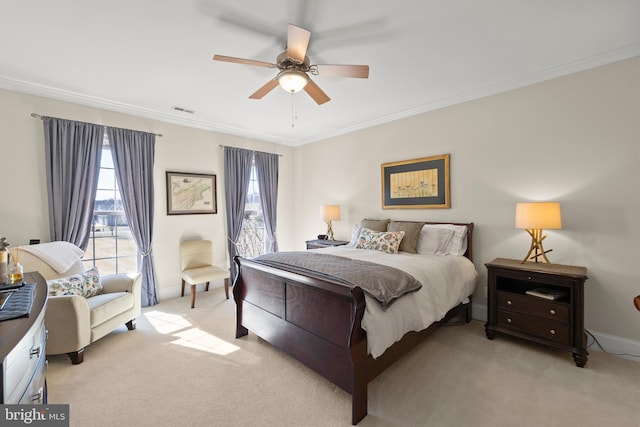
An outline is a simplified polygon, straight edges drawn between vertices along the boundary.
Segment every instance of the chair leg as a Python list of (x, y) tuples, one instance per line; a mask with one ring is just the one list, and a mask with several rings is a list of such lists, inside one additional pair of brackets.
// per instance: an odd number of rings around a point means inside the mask
[(185, 281), (186, 280), (182, 279), (182, 286), (181, 297), (184, 297), (185, 285)]
[(224, 284), (226, 299), (229, 299), (229, 278), (225, 278), (224, 280)]
[(193, 309), (195, 305), (196, 293), (196, 284), (191, 284), (191, 308)]
[(206, 286), (205, 291), (208, 291), (209, 289), (209, 283), (211, 282), (206, 282)]
[(78, 350), (73, 352), (67, 353), (67, 354), (71, 361), (74, 365), (80, 364), (83, 362), (84, 354), (84, 348), (82, 348)]

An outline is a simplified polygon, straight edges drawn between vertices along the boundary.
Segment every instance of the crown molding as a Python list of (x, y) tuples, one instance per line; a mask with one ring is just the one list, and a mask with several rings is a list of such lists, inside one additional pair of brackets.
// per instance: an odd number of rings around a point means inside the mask
[(130, 115), (188, 127), (212, 131), (269, 142), (287, 145), (295, 142), (278, 137), (267, 134), (252, 132), (247, 130), (189, 118), (181, 118), (165, 113), (132, 105), (74, 92), (12, 78), (0, 75), (0, 88), (28, 94), (86, 106)]
[(0, 75), (0, 88), (87, 106), (199, 129), (207, 130), (289, 146), (300, 146), (406, 118), (458, 104), (512, 90), (630, 58), (640, 56), (640, 43), (634, 44), (537, 72), (475, 90), (457, 94), (418, 106), (413, 108), (349, 126), (297, 140), (286, 139), (273, 135), (249, 131), (245, 129), (222, 125), (212, 122), (177, 117), (169, 114), (132, 105), (29, 82)]
[(421, 105), (417, 107), (358, 124), (322, 134), (300, 142), (298, 146), (338, 136), (425, 113), (458, 104), (490, 96), (579, 72), (635, 57), (640, 55), (640, 42), (619, 49), (613, 50), (548, 69), (475, 90), (462, 93)]

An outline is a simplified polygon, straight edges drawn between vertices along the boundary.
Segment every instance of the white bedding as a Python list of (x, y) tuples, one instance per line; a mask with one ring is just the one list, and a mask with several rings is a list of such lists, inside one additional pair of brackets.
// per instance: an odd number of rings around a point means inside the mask
[(422, 288), (398, 299), (386, 309), (372, 297), (365, 294), (366, 306), (361, 327), (367, 332), (369, 354), (376, 358), (408, 332), (423, 330), (436, 321), (441, 320), (448, 311), (462, 302), (468, 301), (468, 297), (474, 292), (478, 275), (472, 262), (467, 258), (460, 256), (451, 256), (416, 254), (401, 252), (397, 254), (388, 254), (378, 251), (337, 246), (313, 250), (345, 257), (378, 263), (400, 269), (410, 274), (423, 284)]

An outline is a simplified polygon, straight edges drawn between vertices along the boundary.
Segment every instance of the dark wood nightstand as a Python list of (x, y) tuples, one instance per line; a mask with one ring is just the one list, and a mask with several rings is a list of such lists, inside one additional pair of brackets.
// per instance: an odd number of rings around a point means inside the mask
[(328, 247), (345, 245), (349, 243), (349, 241), (333, 240), (321, 240), (315, 239), (317, 240), (310, 240), (306, 241), (306, 245), (307, 249), (315, 249)]
[[(560, 349), (572, 352), (575, 363), (578, 367), (584, 367), (587, 362), (586, 337), (584, 326), (584, 284), (587, 278), (585, 267), (529, 262), (523, 263), (518, 260), (498, 258), (486, 264), (488, 272), (488, 320), (485, 326), (486, 337), (493, 340), (496, 331)], [(527, 291), (543, 288), (557, 293), (556, 299), (548, 299), (527, 294)]]

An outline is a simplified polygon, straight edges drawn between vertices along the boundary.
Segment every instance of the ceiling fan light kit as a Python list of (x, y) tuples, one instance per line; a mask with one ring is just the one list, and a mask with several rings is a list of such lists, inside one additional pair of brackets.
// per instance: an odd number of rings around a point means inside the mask
[(231, 62), (268, 68), (276, 68), (280, 70), (276, 77), (270, 80), (248, 97), (252, 99), (261, 99), (279, 84), (286, 91), (292, 94), (304, 90), (319, 106), (331, 100), (309, 76), (309, 73), (322, 76), (364, 78), (368, 78), (369, 72), (369, 65), (311, 65), (310, 61), (306, 54), (311, 33), (307, 30), (289, 23), (288, 27), (287, 44), (286, 50), (278, 55), (275, 64), (262, 61), (219, 55), (214, 55), (213, 59), (217, 61)]
[(289, 70), (284, 70), (279, 73), (276, 79), (277, 79), (279, 84), (282, 89), (290, 93), (296, 93), (305, 88), (309, 81), (307, 74), (299, 70), (291, 69), (287, 69)]

